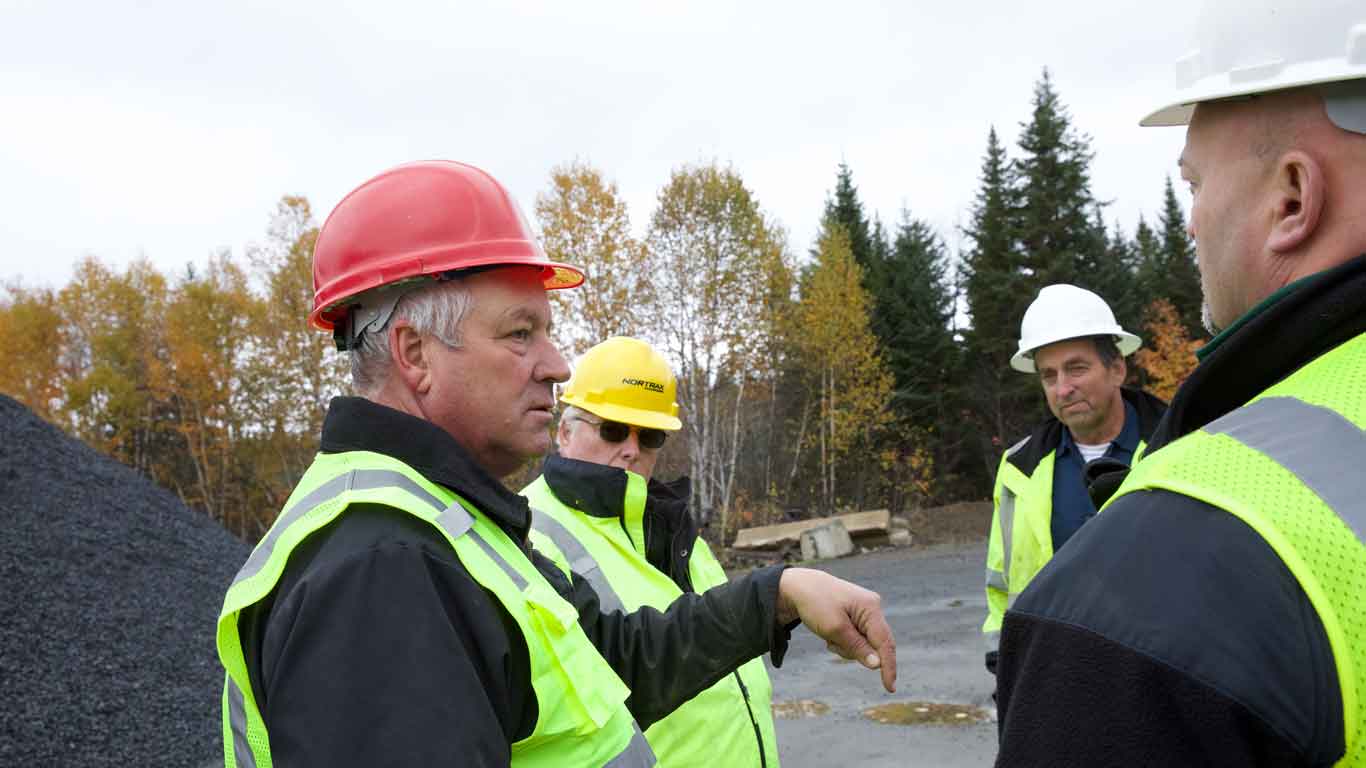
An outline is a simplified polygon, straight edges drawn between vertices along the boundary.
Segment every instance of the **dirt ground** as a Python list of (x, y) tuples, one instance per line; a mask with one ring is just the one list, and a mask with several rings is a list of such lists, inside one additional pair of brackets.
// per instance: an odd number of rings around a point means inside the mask
[(913, 510), (907, 515), (913, 539), (911, 548), (922, 548), (945, 544), (964, 544), (986, 540), (992, 516), (992, 506), (990, 501), (975, 502), (963, 502), (934, 508)]

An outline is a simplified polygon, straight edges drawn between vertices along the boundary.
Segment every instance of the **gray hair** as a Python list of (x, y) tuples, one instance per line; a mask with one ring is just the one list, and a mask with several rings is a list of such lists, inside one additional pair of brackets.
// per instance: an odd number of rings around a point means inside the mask
[(398, 318), (406, 319), (411, 327), (418, 332), (431, 334), (452, 349), (459, 349), (462, 345), (461, 329), (465, 319), (474, 305), (473, 296), (461, 279), (428, 282), (404, 294), (398, 301), (392, 314), (383, 327), (370, 330), (362, 334), (355, 347), (349, 353), (353, 389), (358, 396), (371, 397), (379, 391), (387, 381), (392, 363), (387, 327)]
[[(562, 424), (566, 425), (570, 422), (584, 420), (583, 417), (590, 417), (585, 420), (590, 422), (598, 420), (598, 417), (585, 410), (574, 405), (566, 405), (561, 413), (560, 420)], [(567, 431), (574, 428), (566, 426)]]

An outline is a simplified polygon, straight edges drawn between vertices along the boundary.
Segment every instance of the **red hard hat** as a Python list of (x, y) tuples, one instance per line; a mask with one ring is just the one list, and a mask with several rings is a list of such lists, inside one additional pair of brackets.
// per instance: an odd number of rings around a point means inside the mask
[(309, 321), (320, 330), (331, 330), (346, 318), (347, 308), (359, 294), (384, 285), (481, 266), (522, 264), (541, 267), (545, 289), (572, 288), (585, 279), (579, 268), (550, 261), (535, 239), (514, 200), (499, 182), (482, 170), (466, 164), (449, 161), (424, 161), (397, 166), (367, 181), (348, 194), (329, 215), (318, 236), (313, 255), (314, 304)]

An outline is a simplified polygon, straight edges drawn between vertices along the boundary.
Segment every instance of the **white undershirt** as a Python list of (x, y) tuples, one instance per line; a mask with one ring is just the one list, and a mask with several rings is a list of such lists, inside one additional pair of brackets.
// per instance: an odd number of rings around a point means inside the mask
[(1106, 453), (1112, 443), (1108, 442), (1097, 445), (1089, 445), (1078, 442), (1075, 444), (1083, 458), (1085, 463), (1101, 457)]

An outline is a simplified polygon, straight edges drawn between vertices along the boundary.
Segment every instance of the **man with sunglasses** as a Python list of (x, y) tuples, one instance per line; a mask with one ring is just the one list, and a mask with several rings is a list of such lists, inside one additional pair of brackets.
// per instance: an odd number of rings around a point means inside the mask
[[(684, 593), (701, 592), (726, 582), (726, 575), (699, 534), (689, 512), (690, 484), (686, 476), (665, 484), (651, 478), (667, 433), (680, 429), (675, 378), (665, 358), (645, 341), (615, 336), (585, 352), (560, 399), (565, 406), (557, 431), (558, 454), (546, 458), (543, 474), (522, 491), (532, 505), (532, 542), (567, 574), (575, 571), (593, 585), (604, 610), (631, 612), (647, 606), (664, 611)], [(778, 760), (771, 709), (771, 684), (761, 659), (752, 659), (644, 731), (662, 766), (711, 766), (722, 756), (728, 766), (776, 768)]]

